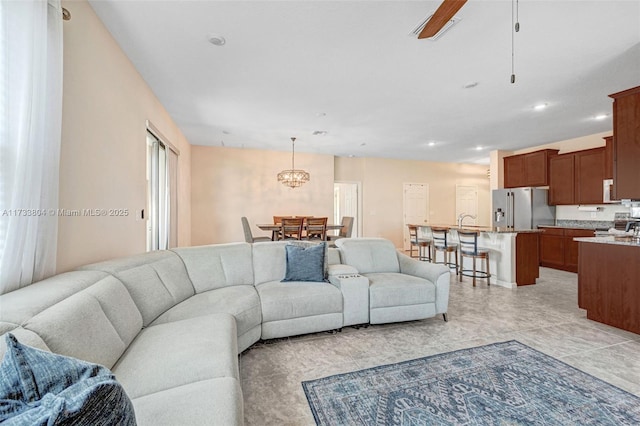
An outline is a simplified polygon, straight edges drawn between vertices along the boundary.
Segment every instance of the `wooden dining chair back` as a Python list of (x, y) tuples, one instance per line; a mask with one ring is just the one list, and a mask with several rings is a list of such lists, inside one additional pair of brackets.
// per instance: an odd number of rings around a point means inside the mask
[[(459, 280), (462, 281), (462, 275), (472, 277), (474, 288), (476, 285), (476, 278), (487, 279), (487, 285), (490, 285), (489, 253), (488, 249), (478, 248), (478, 241), (479, 231), (458, 230), (458, 235), (460, 246), (460, 269)], [(485, 267), (484, 271), (476, 269), (476, 259), (484, 259), (485, 263)], [(468, 257), (472, 258), (472, 269), (464, 269), (464, 257)]]
[(410, 242), (410, 257), (414, 257), (413, 253), (414, 249), (417, 249), (417, 259), (424, 261), (431, 261), (431, 247), (432, 243), (431, 239), (420, 237), (419, 232), (419, 227), (416, 225), (412, 225), (408, 225)]
[(307, 239), (311, 240), (315, 240), (326, 241), (327, 237), (327, 232), (326, 228), (328, 219), (327, 217), (307, 217), (306, 220), (306, 235)]
[(280, 239), (292, 239), (299, 240), (302, 238), (302, 234), (304, 222), (304, 218), (291, 218), (283, 217), (281, 221)]
[(343, 216), (341, 223), (341, 227), (338, 235), (327, 235), (327, 239), (330, 243), (330, 246), (335, 247), (335, 240), (342, 238), (350, 238), (352, 234), (354, 219), (353, 217)]
[(271, 241), (271, 238), (267, 237), (254, 237), (251, 230), (248, 220), (246, 217), (242, 217), (241, 220), (243, 228), (244, 235), (245, 237), (245, 241), (249, 243), (252, 243), (260, 241)]
[[(433, 250), (432, 261), (434, 263), (440, 263), (445, 264), (451, 268), (455, 268), (456, 275), (458, 272), (458, 244), (450, 240), (449, 229), (445, 227), (431, 227), (432, 237), (432, 246)], [(443, 252), (443, 262), (438, 262), (437, 260), (437, 252)], [(450, 257), (452, 253), (454, 256), (454, 261), (452, 262)]]

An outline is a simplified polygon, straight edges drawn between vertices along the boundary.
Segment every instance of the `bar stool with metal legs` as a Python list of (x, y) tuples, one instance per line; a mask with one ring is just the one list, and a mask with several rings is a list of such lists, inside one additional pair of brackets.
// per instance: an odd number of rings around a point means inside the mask
[[(433, 249), (432, 262), (446, 264), (450, 268), (454, 268), (457, 276), (458, 272), (458, 244), (450, 241), (448, 234), (449, 229), (445, 227), (435, 227), (431, 226), (432, 238), (432, 245)], [(437, 262), (437, 254), (439, 251), (443, 252), (443, 262)], [(450, 256), (453, 252), (455, 262), (451, 262)]]
[[(419, 238), (419, 227), (416, 225), (408, 225), (410, 241), (410, 257), (413, 257), (414, 246), (417, 247), (418, 253), (418, 259), (422, 261), (431, 261), (431, 247), (432, 241), (428, 238)], [(424, 254), (426, 249), (426, 255)]]
[[(490, 276), (491, 278), (489, 263), (489, 251), (478, 247), (478, 241), (479, 231), (458, 230), (458, 234), (460, 245), (460, 281), (462, 281), (462, 276), (468, 276), (473, 278), (473, 286), (476, 287), (476, 278), (487, 279), (487, 285), (490, 285)], [(473, 269), (464, 269), (464, 257), (471, 257), (473, 260)], [(484, 259), (485, 263), (485, 271), (477, 270), (476, 265), (476, 259)]]

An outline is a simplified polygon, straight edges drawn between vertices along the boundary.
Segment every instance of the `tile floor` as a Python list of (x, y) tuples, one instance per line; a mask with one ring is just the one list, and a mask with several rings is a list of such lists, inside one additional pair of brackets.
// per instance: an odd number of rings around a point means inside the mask
[(367, 368), (464, 348), (515, 339), (628, 391), (640, 396), (640, 335), (627, 332), (586, 319), (586, 312), (577, 307), (577, 274), (545, 268), (541, 268), (541, 275), (536, 285), (510, 289), (494, 286), (488, 288), (482, 279), (474, 289), (467, 277), (461, 284), (452, 278), (449, 308), (449, 322), (445, 323), (440, 316), (426, 320), (375, 326), (358, 329), (347, 327), (337, 334), (321, 333), (256, 344), (241, 354), (240, 363), (246, 425), (315, 425), (301, 385), (301, 381)]

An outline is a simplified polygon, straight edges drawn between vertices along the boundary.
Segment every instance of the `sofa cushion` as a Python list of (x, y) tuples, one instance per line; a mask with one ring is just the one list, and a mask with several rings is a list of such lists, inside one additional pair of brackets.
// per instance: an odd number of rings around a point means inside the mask
[(370, 295), (370, 308), (376, 308), (394, 306), (402, 306), (429, 303), (435, 303), (435, 285), (425, 279), (404, 274), (396, 273), (371, 273), (364, 276), (369, 279)]
[(193, 296), (170, 309), (153, 322), (152, 325), (159, 324), (216, 313), (227, 313), (233, 315), (236, 320), (238, 337), (260, 324), (262, 319), (260, 301), (258, 294), (254, 286), (243, 285), (241, 286), (232, 286), (203, 292)]
[(343, 303), (342, 294), (340, 290), (331, 284), (320, 282), (287, 282), (274, 281), (265, 283), (256, 286), (261, 301), (262, 309), (263, 323), (273, 321), (333, 313), (342, 313)]
[(341, 251), (342, 262), (346, 264), (354, 267), (362, 274), (382, 272), (399, 272), (400, 268), (396, 249), (392, 242), (388, 240), (380, 238), (343, 238), (336, 241), (336, 245)]
[(234, 285), (253, 285), (252, 251), (250, 243), (232, 243), (172, 249), (183, 261), (195, 289), (196, 293)]
[(96, 271), (73, 271), (54, 276), (0, 296), (0, 321), (10, 322), (19, 325), (51, 306), (90, 286), (108, 276), (106, 272)]
[(147, 253), (83, 266), (82, 270), (98, 270), (107, 272), (115, 276), (124, 283), (141, 313), (145, 327), (157, 317), (176, 304), (195, 294), (194, 288), (190, 280), (182, 260), (177, 254), (171, 251), (156, 251)]
[(36, 333), (44, 340), (49, 348), (54, 352), (110, 367), (117, 361), (142, 327), (142, 317), (124, 285), (115, 277), (107, 276), (89, 288), (75, 294), (43, 311), (24, 323), (23, 327)]
[[(195, 382), (147, 395), (133, 400), (138, 426), (146, 426), (205, 425), (205, 424), (231, 426), (244, 425), (243, 410), (243, 398), (240, 383), (236, 378), (224, 377)], [(176, 404), (179, 400), (179, 410)]]
[(261, 242), (252, 244), (252, 252), (254, 279), (254, 284), (256, 285), (267, 282), (275, 281), (279, 281), (285, 276), (286, 266), (286, 262), (285, 247), (287, 243), (283, 241), (277, 242)]
[(0, 367), (0, 399), (2, 403), (0, 413), (0, 422), (9, 425), (33, 425), (68, 424), (105, 426), (114, 424), (125, 425), (136, 425), (132, 403), (122, 388), (108, 369), (101, 366), (44, 351), (20, 344), (12, 334), (6, 334), (5, 339), (7, 351)]
[(191, 383), (219, 377), (228, 377), (239, 378), (237, 354), (237, 341), (235, 319), (230, 315), (221, 313), (203, 316), (147, 327), (141, 331), (112, 369), (132, 399)]
[(307, 247), (291, 244), (285, 245), (286, 259), (286, 269), (285, 276), (282, 280), (283, 282), (292, 281), (301, 281), (322, 282), (325, 278), (325, 256), (326, 244), (322, 243)]

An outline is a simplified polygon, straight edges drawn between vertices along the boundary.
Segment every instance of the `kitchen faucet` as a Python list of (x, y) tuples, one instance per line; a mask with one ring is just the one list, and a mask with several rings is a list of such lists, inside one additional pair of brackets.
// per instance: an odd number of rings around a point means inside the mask
[(464, 213), (461, 213), (458, 217), (458, 227), (462, 227), (462, 223), (464, 219), (468, 217), (472, 219), (476, 219), (476, 215), (472, 215)]

